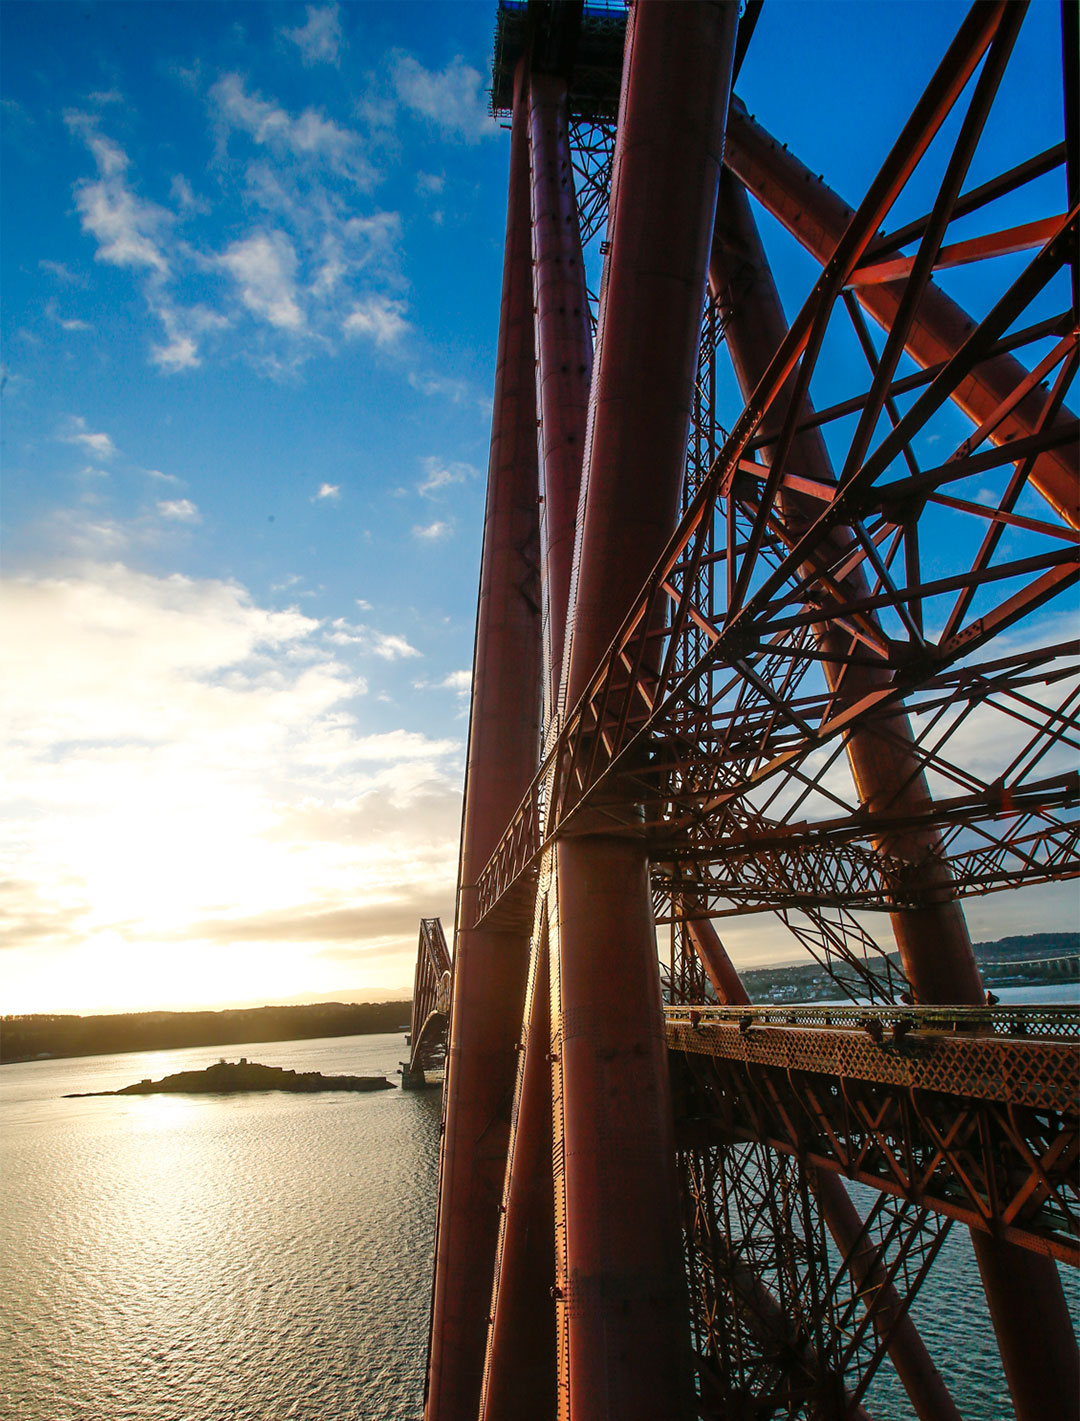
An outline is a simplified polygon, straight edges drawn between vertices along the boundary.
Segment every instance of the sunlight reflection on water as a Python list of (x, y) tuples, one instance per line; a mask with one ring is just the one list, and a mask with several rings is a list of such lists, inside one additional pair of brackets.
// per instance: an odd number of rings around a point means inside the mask
[[(395, 1034), (30, 1063), (2, 1068), (0, 1116), (5, 1141), (0, 1236), (4, 1262), (4, 1342), (0, 1352), (0, 1416), (26, 1421), (419, 1421), (426, 1351), (440, 1106), (439, 1092), (313, 1096), (271, 1095), (60, 1099), (64, 1092), (106, 1089), (211, 1064), (224, 1053), (301, 1070), (394, 1075), (405, 1044)], [(1009, 1407), (967, 1233), (955, 1226), (913, 1311), (968, 1421), (1007, 1421)], [(913, 1413), (887, 1363), (869, 1392), (868, 1409), (883, 1421), (906, 1421)], [(1077, 1274), (1064, 1270), (1074, 1318), (1080, 1310)]]
[[(7, 1312), (0, 1409), (20, 1421), (174, 1421), (306, 1418), (417, 1418), (422, 1391), (439, 1117), (438, 1092), (358, 1095), (58, 1099), (65, 1091), (103, 1089), (209, 1064), (223, 1053), (215, 1049), (5, 1066), (3, 1074), (5, 1146), (3, 1242)], [(234, 1047), (228, 1054), (303, 1069), (392, 1075), (403, 1052), (400, 1035)]]

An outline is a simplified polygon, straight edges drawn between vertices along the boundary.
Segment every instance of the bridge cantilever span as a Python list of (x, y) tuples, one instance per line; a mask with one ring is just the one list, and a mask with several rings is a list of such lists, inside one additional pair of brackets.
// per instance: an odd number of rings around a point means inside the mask
[(1072, 1009), (1004, 1008), (947, 1012), (940, 1008), (758, 1009), (681, 1007), (666, 1010), (667, 1038), (675, 1066), (676, 1121), (682, 1144), (761, 1142), (807, 1166), (840, 1174), (1075, 1267), (1080, 1260), (1080, 1022)]
[[(1048, 8), (989, 0), (971, 7), (853, 207), (810, 173), (731, 96), (744, 58), (765, 42), (758, 0), (637, 0), (629, 6), (502, 0), (498, 12), (491, 103), (511, 129), (507, 233), (461, 852), (425, 1421), (640, 1421), (758, 1415), (866, 1421), (877, 1369), (888, 1357), (920, 1421), (959, 1421), (960, 1411), (910, 1309), (954, 1222), (970, 1238), (1017, 1421), (1061, 1415), (1073, 1404), (1080, 1359), (1056, 1264), (1077, 1261), (1077, 1012), (989, 1011), (962, 904), (1080, 876), (1080, 646), (1068, 639), (1080, 566), (1078, 423), (1069, 405), (1080, 360), (1080, 40), (1075, 3), (1062, 4), (1060, 44), (1046, 45)], [(805, 950), (848, 1006), (755, 1008), (713, 924), (767, 914), (775, 959)], [(748, 192), (821, 264), (800, 290), (786, 258), (783, 302)], [(1040, 133), (1024, 96), (1061, 78), (1061, 131)], [(842, 106), (845, 82), (803, 68), (805, 106)], [(880, 131), (840, 108), (843, 134)], [(900, 12), (864, 6), (858, 24)]]
[(410, 1059), (402, 1068), (403, 1085), (411, 1087), (424, 1084), (424, 1072), (441, 1068), (445, 1060), (451, 989), (451, 960), (441, 922), (438, 918), (421, 920), (414, 983), (409, 1039)]

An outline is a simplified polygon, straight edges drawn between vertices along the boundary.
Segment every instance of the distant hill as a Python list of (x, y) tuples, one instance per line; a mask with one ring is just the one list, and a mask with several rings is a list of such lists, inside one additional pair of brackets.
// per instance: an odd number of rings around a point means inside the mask
[(324, 1003), (305, 1005), (280, 1005), (209, 1012), (156, 1012), (94, 1016), (58, 1015), (5, 1016), (0, 1021), (0, 1063), (45, 1056), (64, 1057), (354, 1035), (395, 1031), (409, 1021), (411, 1006), (407, 1000), (364, 1004)]
[[(1033, 985), (1077, 977), (1080, 952), (1080, 932), (1064, 931), (1017, 936), (973, 944), (974, 952), (987, 987)], [(814, 961), (805, 959), (798, 962), (744, 970), (740, 974), (752, 1000), (759, 1003), (776, 1002), (804, 1003), (835, 999), (838, 993), (837, 983)], [(894, 963), (898, 961), (898, 952), (887, 954)]]
[(1007, 937), (991, 942), (974, 943), (975, 954), (980, 963), (1031, 961), (1077, 955), (1080, 951), (1080, 932), (1067, 932), (1041, 933)]
[[(412, 1006), (408, 999), (374, 1003), (330, 1002), (223, 1010), (216, 1012), (155, 1012), (98, 1016), (54, 1015), (6, 1016), (0, 1019), (0, 1064), (44, 1056), (65, 1057), (391, 1032), (406, 1026)], [(973, 945), (988, 986), (1031, 984), (1077, 976), (1075, 959), (1080, 955), (1080, 931), (1013, 936)], [(745, 970), (741, 974), (753, 1001), (809, 1002), (835, 998), (837, 986), (812, 959), (799, 962)], [(1067, 963), (1055, 966), (1055, 959), (1072, 959)]]

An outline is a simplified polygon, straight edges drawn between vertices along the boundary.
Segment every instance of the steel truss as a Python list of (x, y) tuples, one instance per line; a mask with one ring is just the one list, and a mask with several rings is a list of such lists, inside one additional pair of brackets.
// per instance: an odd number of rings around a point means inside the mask
[[(591, 1311), (607, 1319), (613, 1299), (583, 1290), (567, 1241), (575, 1229), (573, 1121), (592, 1100), (567, 1058), (601, 1031), (595, 1000), (565, 996), (575, 957), (559, 922), (590, 853), (606, 886), (645, 848), (655, 922), (667, 925), (664, 980), (698, 1415), (855, 1417), (886, 1352), (924, 1421), (960, 1416), (907, 1313), (954, 1219), (972, 1229), (1017, 1414), (1026, 1421), (1061, 1401), (1072, 1358), (1050, 1259), (1080, 1261), (1076, 1019), (978, 1010), (982, 990), (956, 900), (1080, 875), (1080, 644), (1070, 639), (1078, 556), (1077, 420), (1067, 407), (1080, 357), (1075, 6), (1063, 5), (1066, 139), (971, 188), (966, 175), (1008, 71), (1024, 4), (975, 5), (857, 209), (848, 208), (732, 101), (690, 409), (681, 519), (604, 651), (576, 679), (571, 640), (580, 578), (612, 565), (578, 541), (570, 596), (550, 568), (551, 491), (576, 500), (577, 483), (558, 465), (582, 429), (545, 394), (567, 348), (585, 372), (587, 332), (542, 333), (558, 306), (551, 262), (605, 271), (587, 294), (600, 367), (618, 226), (607, 202), (620, 159), (611, 8), (585, 43), (579, 108), (575, 109), (571, 7), (501, 5), (492, 106), (514, 117), (517, 143), (527, 103), (549, 103), (547, 137), (531, 134), (541, 558), (548, 658), (541, 760), (513, 815), (472, 834), (495, 847), (459, 884), (459, 940), (533, 946), (511, 1076), (517, 1077), (499, 1219), (471, 1236), (495, 1271), (479, 1415), (585, 1417), (597, 1375), (579, 1371)], [(767, 911), (828, 973), (852, 1008), (753, 1008), (711, 924)], [(804, 242), (823, 270), (790, 327), (784, 327), (746, 192)], [(993, 295), (969, 320), (932, 279), (956, 265), (979, 266)], [(930, 211), (889, 231), (885, 224), (932, 147), (939, 170)], [(1022, 225), (996, 215), (1004, 199), (1064, 167), (1063, 199), (1046, 196)], [(1016, 1298), (1037, 1295), (1053, 1314), (1041, 1362)], [(720, 368), (730, 354), (746, 396), (742, 412), (722, 410)], [(559, 155), (575, 192), (548, 200), (539, 173)], [(841, 1175), (879, 1191), (865, 1220), (856, 1215)], [(869, 932), (867, 913), (891, 917), (902, 962)], [(761, 6), (750, 0), (734, 45), (736, 79)], [(560, 257), (544, 232), (553, 212), (578, 229)], [(428, 1421), (458, 1414), (443, 1381), (427, 1400)], [(840, 384), (841, 349), (865, 363), (866, 385)], [(550, 1156), (552, 1198), (532, 1197)], [(957, 407), (973, 432), (949, 437)], [(755, 352), (747, 328), (774, 332)], [(1014, 256), (1007, 284), (992, 262)], [(527, 94), (529, 52), (541, 78)], [(934, 1017), (928, 1001), (961, 1003)]]
[(757, 1142), (702, 1144), (680, 1152), (686, 1207), (686, 1256), (693, 1341), (700, 1375), (701, 1417), (866, 1417), (860, 1401), (948, 1233), (951, 1220), (883, 1193), (874, 1203), (850, 1249), (837, 1256), (807, 1173), (790, 1157)]
[(894, 1015), (886, 1038), (882, 1014), (866, 1014), (859, 1027), (760, 1024), (750, 1013), (726, 1022), (703, 1011), (669, 1019), (669, 1040), (696, 1086), (683, 1112), (710, 1137), (761, 1142), (803, 1164), (840, 1173), (1014, 1243), (1072, 1264), (1080, 1263), (1080, 1124), (1075, 1103), (1080, 1093), (1080, 1054), (1074, 1041), (938, 1033), (910, 1013)]
[(408, 1071), (413, 1074), (440, 1068), (445, 1061), (446, 1037), (449, 1016), (452, 962), (440, 919), (421, 919), (413, 993), (409, 1042), (411, 1050)]

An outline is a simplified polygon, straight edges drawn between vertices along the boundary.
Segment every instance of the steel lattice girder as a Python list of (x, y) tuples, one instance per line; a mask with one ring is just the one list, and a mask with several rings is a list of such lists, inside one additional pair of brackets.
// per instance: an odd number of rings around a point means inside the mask
[(964, 1222), (971, 1228), (1076, 1265), (1080, 1260), (1080, 1189), (1075, 1172), (1080, 1153), (1080, 1047), (1071, 1042), (909, 1032), (879, 1044), (864, 1030), (756, 1024), (751, 1017), (738, 1024), (704, 1019), (692, 1024), (669, 1022), (669, 1046), (688, 1066), (695, 1085), (683, 1109), (683, 1126), (726, 1139), (758, 1140), (815, 1167), (838, 1172)]
[(410, 1032), (411, 1054), (408, 1068), (412, 1072), (434, 1069), (444, 1063), (450, 1004), (451, 960), (441, 922), (437, 919), (421, 919), (414, 983)]
[[(912, 170), (911, 150), (898, 145), (863, 206), (853, 215), (839, 247), (695, 498), (679, 531), (550, 753), (481, 878), (478, 913), (491, 913), (558, 832), (573, 832), (574, 815), (598, 798), (617, 773), (633, 777), (625, 802), (641, 804), (661, 835), (660, 859), (678, 856), (673, 837), (684, 833), (689, 854), (702, 817), (710, 816), (718, 855), (734, 809), (799, 777), (821, 795), (821, 777), (812, 764), (868, 718), (920, 709), (936, 732), (915, 746), (929, 768), (963, 783), (964, 769), (942, 751), (949, 734), (961, 741), (970, 710), (1032, 719), (1031, 756), (1014, 761), (1016, 789), (1041, 755), (1076, 739), (1075, 687), (1057, 704), (1048, 704), (1063, 648), (1035, 643), (1007, 669), (998, 658), (976, 660), (978, 648), (1036, 614), (1077, 579), (1076, 519), (1050, 506), (1038, 517), (1016, 511), (1020, 492), (1051, 456), (1069, 467), (1078, 424), (1061, 406), (1076, 368), (1076, 331), (1067, 313), (1019, 332), (1010, 329), (1061, 266), (1076, 265), (1076, 212), (1040, 221), (1049, 236), (1027, 268), (948, 360), (905, 384), (923, 390), (897, 427), (860, 453), (838, 488), (784, 472), (782, 458), (761, 461), (759, 426), (774, 406), (787, 373), (798, 368), (804, 388), (811, 377), (807, 343), (818, 338), (863, 252), (883, 250), (875, 225), (883, 201)], [(948, 398), (955, 397), (991, 359), (1000, 385), (1001, 348), (1043, 338), (1052, 329), (1061, 339), (1030, 374), (1012, 360), (1013, 386), (952, 458), (935, 468), (895, 471), (893, 462)], [(1038, 825), (1028, 825), (1042, 849), (1008, 865), (992, 848), (1019, 838), (1006, 798), (955, 861), (959, 890), (978, 892), (1078, 872), (1074, 831), (1056, 822), (1050, 805)], [(852, 705), (813, 685), (824, 656), (809, 635), (824, 619), (851, 632), (850, 661), (885, 673), (882, 689)], [(960, 519), (978, 535), (974, 555), (924, 574), (919, 552)], [(1029, 407), (1044, 375), (1056, 377), (1034, 418), (1007, 444), (983, 449), (978, 441), (1003, 436), (1009, 411)], [(809, 527), (788, 526), (781, 496), (793, 490), (820, 510)], [(843, 410), (894, 398), (897, 382), (878, 368), (871, 391)], [(966, 497), (965, 480), (1008, 478), (995, 503)], [(1005, 533), (1026, 543), (1025, 556), (995, 557)], [(942, 117), (940, 106), (926, 105), (920, 143)], [(853, 597), (849, 574), (861, 564), (870, 588)], [(794, 403), (782, 421), (789, 444), (801, 426)], [(951, 674), (951, 707), (942, 737), (940, 699)], [(855, 530), (855, 540), (829, 540), (841, 527)], [(927, 630), (935, 620), (944, 627), (936, 642)], [(894, 302), (904, 281), (886, 284)], [(976, 597), (979, 616), (965, 615)], [(971, 210), (961, 198), (951, 210)]]

